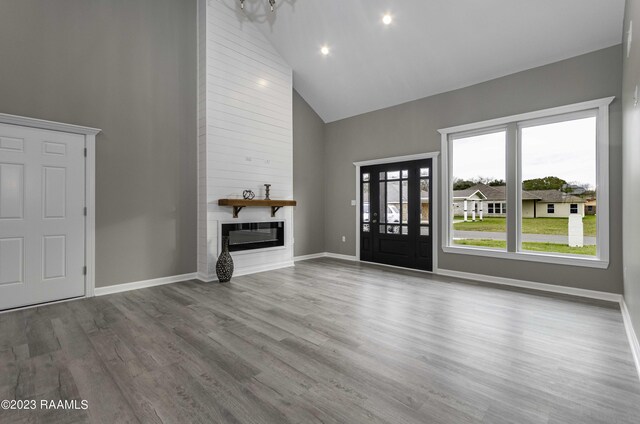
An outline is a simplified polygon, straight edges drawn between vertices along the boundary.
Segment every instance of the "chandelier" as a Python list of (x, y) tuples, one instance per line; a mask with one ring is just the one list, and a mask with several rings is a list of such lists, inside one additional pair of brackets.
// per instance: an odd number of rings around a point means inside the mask
[[(270, 4), (271, 12), (275, 11), (274, 10), (275, 4), (275, 0), (268, 0), (269, 6)], [(241, 9), (244, 9), (244, 4), (245, 0), (239, 0), (240, 2)]]

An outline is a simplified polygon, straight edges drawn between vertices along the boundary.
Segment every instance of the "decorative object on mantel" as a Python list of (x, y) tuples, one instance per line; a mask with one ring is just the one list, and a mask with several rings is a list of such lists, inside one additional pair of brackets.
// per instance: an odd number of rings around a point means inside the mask
[(265, 194), (265, 200), (270, 200), (270, 188), (271, 184), (264, 184), (266, 193)]
[(251, 190), (244, 190), (243, 193), (243, 198), (246, 200), (253, 200), (255, 197), (255, 193)]
[(232, 277), (234, 269), (234, 265), (233, 260), (229, 252), (229, 237), (226, 236), (222, 238), (222, 251), (220, 254), (216, 263), (216, 273), (219, 283), (225, 283), (230, 281)]
[(233, 199), (218, 199), (218, 206), (233, 206), (233, 217), (237, 219), (239, 211), (245, 207), (271, 207), (271, 216), (275, 217), (276, 212), (281, 208), (285, 206), (296, 206), (297, 202), (294, 200), (255, 200)]

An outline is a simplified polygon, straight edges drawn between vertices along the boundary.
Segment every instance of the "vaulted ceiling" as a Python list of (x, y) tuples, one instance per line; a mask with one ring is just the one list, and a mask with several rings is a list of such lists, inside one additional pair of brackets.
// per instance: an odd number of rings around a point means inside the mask
[[(252, 19), (294, 70), (294, 87), (327, 123), (333, 121), (477, 83), (614, 45), (622, 41), (624, 0), (277, 0), (277, 10)], [(268, 0), (246, 0), (246, 8), (260, 7)], [(392, 24), (384, 25), (381, 19), (386, 12), (392, 16)], [(320, 53), (321, 47), (327, 45), (331, 51), (326, 57)]]

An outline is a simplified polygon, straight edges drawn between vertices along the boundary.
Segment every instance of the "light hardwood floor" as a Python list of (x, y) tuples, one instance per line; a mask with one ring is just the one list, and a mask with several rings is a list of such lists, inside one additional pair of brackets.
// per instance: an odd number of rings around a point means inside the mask
[(68, 423), (75, 422), (118, 423), (399, 423), (640, 423), (640, 386), (617, 305), (464, 282), (412, 272), (327, 259), (300, 262), (292, 268), (236, 278), (226, 284), (193, 281), (0, 314), (0, 399), (87, 399), (88, 411), (0, 411), (0, 422)]

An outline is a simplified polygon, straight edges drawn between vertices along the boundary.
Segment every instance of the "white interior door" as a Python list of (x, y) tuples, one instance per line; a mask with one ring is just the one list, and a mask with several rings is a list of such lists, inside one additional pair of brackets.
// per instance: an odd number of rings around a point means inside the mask
[(85, 138), (81, 135), (0, 124), (0, 310), (81, 296), (85, 294), (85, 213)]

